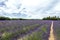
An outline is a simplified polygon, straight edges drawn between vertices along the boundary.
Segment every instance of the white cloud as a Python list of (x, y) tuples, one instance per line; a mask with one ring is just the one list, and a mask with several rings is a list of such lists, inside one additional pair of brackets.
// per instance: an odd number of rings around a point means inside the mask
[(58, 11), (60, 11), (60, 2), (58, 2), (54, 8), (53, 9), (53, 10)]
[[(60, 12), (57, 12), (60, 11), (60, 8), (59, 7), (60, 7), (60, 0), (8, 0), (8, 1), (7, 0), (1, 0), (0, 2), (4, 2), (5, 5), (4, 6), (0, 7), (0, 15), (2, 13), (2, 15), (5, 15), (5, 14), (8, 16), (10, 15), (10, 16), (12, 15), (12, 16), (14, 16), (14, 17), (21, 17), (22, 14), (22, 17), (24, 17), (23, 14), (25, 14), (26, 16), (25, 18), (42, 18), (42, 17), (46, 17), (46, 16), (54, 16), (55, 15), (59, 16), (59, 14)], [(21, 13), (19, 15), (15, 14), (16, 16), (13, 15), (13, 13)], [(11, 14), (11, 15), (10, 14)], [(20, 16), (19, 16), (20, 15)]]

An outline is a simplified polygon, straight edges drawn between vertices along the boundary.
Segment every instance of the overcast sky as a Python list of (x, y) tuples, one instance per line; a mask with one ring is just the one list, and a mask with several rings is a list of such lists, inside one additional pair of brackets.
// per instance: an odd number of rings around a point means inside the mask
[(23, 18), (29, 18), (38, 19), (49, 16), (60, 16), (60, 0), (0, 0), (0, 16), (12, 17)]

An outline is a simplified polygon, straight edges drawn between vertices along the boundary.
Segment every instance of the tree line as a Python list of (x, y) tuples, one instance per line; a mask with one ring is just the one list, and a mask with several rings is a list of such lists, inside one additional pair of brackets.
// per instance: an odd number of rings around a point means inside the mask
[[(19, 18), (12, 18), (0, 16), (0, 20), (27, 20), (29, 19)], [(56, 16), (50, 17), (51, 16), (42, 18), (42, 20), (60, 20), (60, 18)], [(39, 18), (39, 20), (40, 20), (40, 19)]]
[(57, 17), (58, 16), (49, 17), (51, 16), (47, 17), (44, 17), (43, 20), (60, 20), (59, 16)]
[(19, 18), (12, 18), (1, 16), (0, 15), (0, 20), (25, 20), (27, 19)]

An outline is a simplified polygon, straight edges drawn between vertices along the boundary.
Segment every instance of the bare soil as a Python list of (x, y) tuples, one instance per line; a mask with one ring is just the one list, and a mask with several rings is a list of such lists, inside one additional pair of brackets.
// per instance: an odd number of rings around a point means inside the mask
[(49, 40), (55, 40), (53, 30), (53, 20), (51, 26), (50, 35)]

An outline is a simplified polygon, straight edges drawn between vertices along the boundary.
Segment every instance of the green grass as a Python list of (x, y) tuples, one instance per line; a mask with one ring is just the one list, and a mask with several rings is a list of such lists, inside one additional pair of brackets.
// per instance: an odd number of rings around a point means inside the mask
[(26, 37), (22, 40), (43, 40), (43, 35), (42, 37), (43, 33), (47, 32), (47, 25), (43, 25), (39, 30), (40, 30), (42, 31), (38, 31), (33, 33), (27, 37)]
[(57, 29), (56, 31), (57, 35), (57, 39), (60, 40), (60, 29)]
[(4, 32), (2, 35), (1, 40), (10, 40), (11, 36), (12, 38), (12, 33)]
[(47, 30), (46, 26), (48, 25), (45, 25), (40, 29), (44, 32), (48, 31)]
[(32, 33), (34, 34), (30, 35), (23, 40), (42, 40), (42, 32), (38, 32), (36, 33)]

